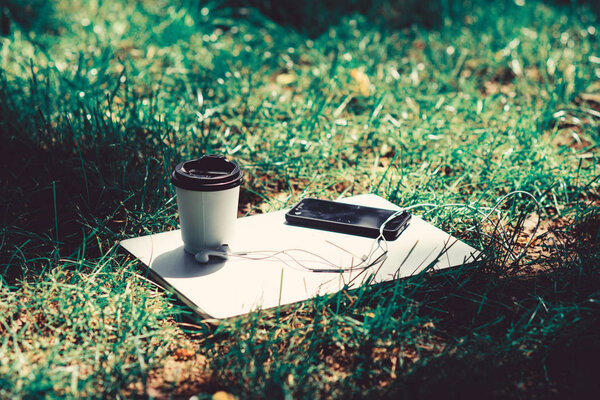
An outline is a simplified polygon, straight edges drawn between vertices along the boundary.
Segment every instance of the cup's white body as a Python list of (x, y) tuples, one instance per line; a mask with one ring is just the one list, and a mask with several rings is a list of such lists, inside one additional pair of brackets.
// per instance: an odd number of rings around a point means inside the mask
[(193, 191), (176, 187), (176, 192), (181, 231), (185, 251), (191, 254), (195, 254), (205, 249), (213, 249), (224, 244), (229, 244), (234, 238), (240, 187), (235, 187), (220, 191)]

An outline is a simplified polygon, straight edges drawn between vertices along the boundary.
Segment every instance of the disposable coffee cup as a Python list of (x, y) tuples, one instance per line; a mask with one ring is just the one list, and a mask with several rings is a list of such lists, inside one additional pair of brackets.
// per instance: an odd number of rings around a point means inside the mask
[(202, 250), (215, 249), (221, 245), (231, 243), (235, 232), (240, 187), (243, 175), (238, 165), (222, 156), (216, 155), (206, 155), (198, 159), (183, 162), (177, 165), (171, 176), (171, 182), (175, 186), (182, 237), (185, 251), (194, 255)]

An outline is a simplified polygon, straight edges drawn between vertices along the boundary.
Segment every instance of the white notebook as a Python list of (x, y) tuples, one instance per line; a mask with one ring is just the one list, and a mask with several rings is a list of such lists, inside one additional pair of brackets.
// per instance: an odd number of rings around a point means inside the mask
[[(171, 289), (188, 305), (203, 317), (221, 319), (242, 315), (256, 310), (272, 308), (306, 300), (319, 295), (334, 293), (345, 287), (355, 288), (367, 281), (371, 284), (402, 278), (416, 274), (431, 265), (437, 270), (472, 263), (479, 254), (477, 250), (414, 215), (407, 228), (396, 240), (387, 242), (388, 251), (386, 260), (369, 268), (343, 272), (311, 272), (304, 267), (323, 269), (359, 265), (362, 255), (368, 255), (375, 239), (290, 225), (285, 222), (285, 210), (237, 219), (236, 237), (230, 245), (230, 251), (248, 253), (244, 256), (232, 256), (227, 260), (212, 259), (208, 264), (198, 264), (192, 256), (184, 252), (179, 230), (165, 232), (121, 241), (121, 245), (148, 267), (154, 278), (167, 289)], [(369, 194), (346, 198), (338, 201), (360, 205), (397, 210), (397, 206), (376, 195)]]

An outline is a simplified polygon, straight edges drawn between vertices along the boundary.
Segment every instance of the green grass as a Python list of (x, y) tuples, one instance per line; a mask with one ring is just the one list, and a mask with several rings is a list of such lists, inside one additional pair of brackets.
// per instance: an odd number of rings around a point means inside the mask
[[(600, 352), (600, 312), (598, 158), (600, 115), (600, 26), (586, 5), (563, 6), (539, 1), (489, 2), (375, 2), (372, 8), (352, 2), (363, 14), (342, 12), (335, 1), (316, 18), (314, 3), (286, 7), (265, 1), (252, 3), (280, 20), (273, 21), (253, 8), (238, 9), (221, 2), (141, 1), (70, 2), (57, 0), (37, 14), (27, 7), (11, 17), (10, 34), (1, 38), (0, 105), (0, 283), (0, 398), (77, 397), (209, 397), (220, 389), (241, 398), (379, 397), (580, 397), (599, 391), (594, 365)], [(190, 312), (148, 280), (140, 264), (117, 249), (120, 239), (177, 228), (176, 202), (167, 176), (178, 161), (207, 152), (223, 153), (240, 163), (246, 175), (241, 195), (240, 216), (283, 208), (308, 195), (328, 198), (373, 192), (399, 205), (461, 203), (483, 209), (511, 190), (530, 191), (541, 204), (539, 236), (519, 263), (510, 262), (496, 238), (490, 241), (491, 223), (469, 230), (480, 219), (469, 209), (436, 208), (414, 210), (430, 222), (485, 251), (491, 258), (477, 265), (314, 299), (285, 309), (256, 313), (215, 325), (190, 319)], [(536, 219), (528, 199), (520, 196), (505, 206), (518, 251)], [(414, 14), (413, 25), (399, 9)]]

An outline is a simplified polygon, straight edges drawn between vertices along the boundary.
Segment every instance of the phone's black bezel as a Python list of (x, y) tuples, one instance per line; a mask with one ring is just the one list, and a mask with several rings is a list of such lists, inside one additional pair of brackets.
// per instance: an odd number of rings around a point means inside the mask
[[(295, 215), (294, 213), (301, 204), (303, 209), (307, 204), (314, 201), (328, 203), (334, 206), (340, 206), (350, 208), (370, 209), (380, 212), (382, 211), (389, 212), (390, 216), (396, 211), (392, 210), (336, 202), (325, 200), (310, 198), (305, 198), (291, 208), (285, 215), (286, 221), (290, 224), (304, 227), (330, 231), (373, 238), (377, 238), (380, 233), (378, 228), (361, 225), (345, 223), (324, 219)], [(393, 230), (386, 226), (383, 232), (383, 236), (386, 240), (393, 241), (403, 232), (412, 216), (409, 212), (404, 211), (392, 221), (400, 220)]]

